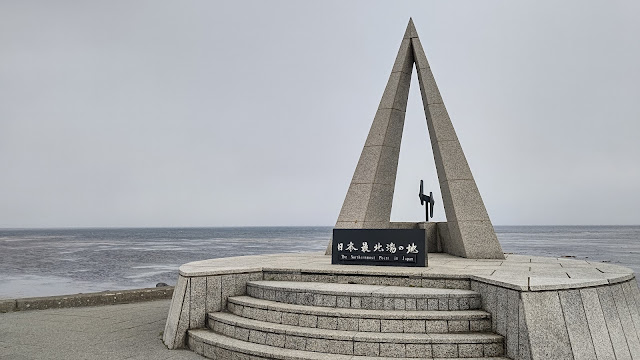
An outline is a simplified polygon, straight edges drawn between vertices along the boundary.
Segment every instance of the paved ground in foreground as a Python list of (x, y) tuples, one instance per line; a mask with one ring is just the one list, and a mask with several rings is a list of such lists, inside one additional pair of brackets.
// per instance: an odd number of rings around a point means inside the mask
[(188, 350), (168, 350), (161, 340), (170, 303), (170, 299), (130, 304), (80, 308), (41, 310), (0, 314), (0, 360), (51, 359), (122, 359), (203, 360), (204, 358)]

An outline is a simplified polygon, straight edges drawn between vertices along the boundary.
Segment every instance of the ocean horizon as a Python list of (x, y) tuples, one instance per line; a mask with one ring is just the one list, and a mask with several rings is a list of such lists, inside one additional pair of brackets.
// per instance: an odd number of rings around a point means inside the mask
[[(210, 227), (102, 228), (98, 227), (76, 228), (28, 228), (0, 229), (0, 299), (58, 295), (151, 287), (161, 282), (175, 285), (178, 267), (187, 262), (215, 258), (276, 253), (325, 251), (333, 226), (226, 226)], [(556, 226), (527, 225), (523, 226), (493, 226), (505, 253), (555, 257), (567, 257), (594, 262), (606, 262), (629, 267), (636, 272), (640, 272), (640, 225), (570, 225)]]

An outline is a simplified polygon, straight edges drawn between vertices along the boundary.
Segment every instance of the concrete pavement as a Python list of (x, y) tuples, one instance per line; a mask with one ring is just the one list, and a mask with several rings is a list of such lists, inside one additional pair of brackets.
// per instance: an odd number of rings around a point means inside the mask
[(159, 300), (129, 304), (76, 308), (24, 311), (0, 314), (0, 360), (63, 359), (69, 360), (102, 359), (125, 359), (200, 360), (204, 358), (188, 350), (168, 350), (162, 342), (162, 333), (165, 326), (170, 300)]

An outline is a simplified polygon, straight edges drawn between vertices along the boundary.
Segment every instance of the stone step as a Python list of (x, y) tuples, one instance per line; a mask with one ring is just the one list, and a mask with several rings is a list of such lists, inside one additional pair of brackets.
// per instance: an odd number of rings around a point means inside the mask
[(227, 310), (236, 315), (255, 320), (305, 327), (366, 332), (438, 333), (480, 331), (491, 331), (491, 313), (480, 310), (439, 311), (373, 310), (319, 307), (289, 304), (243, 296), (228, 298)]
[[(236, 339), (204, 329), (197, 329), (188, 331), (188, 345), (191, 350), (207, 358), (219, 360), (236, 359), (267, 360), (267, 359), (284, 360), (394, 360), (404, 360), (415, 359), (415, 357), (380, 357), (328, 354), (303, 350), (299, 350), (282, 348), (266, 345), (252, 343)], [(509, 360), (504, 357), (482, 357), (478, 358), (464, 357), (465, 353), (459, 354), (453, 358), (440, 355), (451, 355), (451, 353), (433, 353), (433, 349), (427, 348), (418, 353), (411, 353), (408, 355), (418, 355), (423, 359), (446, 358), (450, 360), (460, 359), (471, 360)]]
[(495, 334), (475, 332), (475, 333), (423, 334), (364, 332), (310, 328), (281, 324), (271, 323), (244, 318), (230, 313), (210, 313), (208, 317), (208, 325), (214, 332), (243, 341), (260, 344), (268, 344), (274, 347), (348, 355), (418, 357), (414, 354), (429, 352), (448, 354), (456, 358), (460, 352), (467, 357), (498, 356), (503, 355), (503, 337)]
[(249, 281), (247, 285), (247, 294), (252, 297), (284, 303), (313, 306), (378, 310), (431, 310), (448, 311), (478, 309), (481, 303), (480, 294), (470, 290), (414, 287), (405, 287), (374, 285), (276, 281)]

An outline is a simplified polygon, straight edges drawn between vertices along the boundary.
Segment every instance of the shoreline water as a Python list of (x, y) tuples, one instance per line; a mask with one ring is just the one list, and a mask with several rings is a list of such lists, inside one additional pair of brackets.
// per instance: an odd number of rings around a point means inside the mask
[[(274, 253), (324, 251), (332, 227), (228, 227), (221, 228), (71, 229), (44, 230), (40, 229), (0, 231), (0, 299), (37, 297), (70, 294), (149, 288), (160, 282), (175, 284), (178, 266), (188, 262), (213, 258)], [(591, 262), (607, 262), (632, 268), (636, 273), (640, 272), (640, 226), (496, 226), (496, 232), (505, 252), (540, 256), (563, 257), (569, 256)]]

